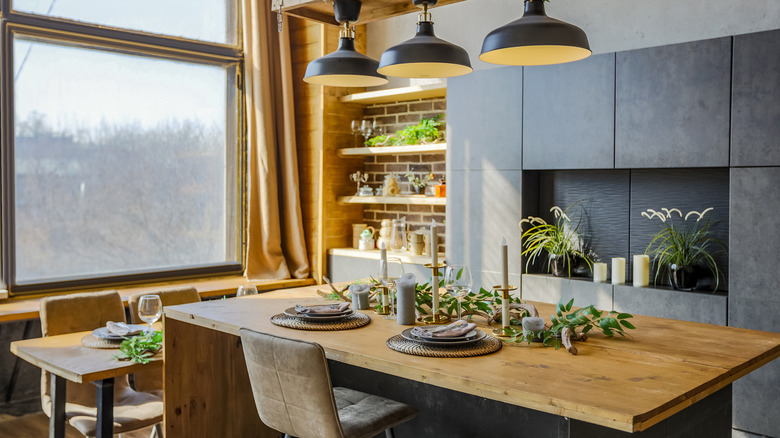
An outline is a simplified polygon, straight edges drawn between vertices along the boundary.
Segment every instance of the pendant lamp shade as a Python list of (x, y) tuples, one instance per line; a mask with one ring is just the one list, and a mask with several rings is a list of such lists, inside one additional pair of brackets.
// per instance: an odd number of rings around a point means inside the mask
[(578, 27), (547, 16), (544, 9), (544, 2), (540, 0), (526, 0), (524, 16), (519, 19), (492, 31), (485, 38), (479, 58), (483, 61), (496, 64), (509, 65), (543, 65), (565, 63), (583, 59), (591, 55), (588, 40), (584, 31)]
[(432, 21), (419, 21), (415, 37), (388, 49), (381, 55), (378, 72), (388, 76), (411, 78), (444, 78), (464, 75), (473, 71), (468, 54), (464, 49), (439, 38), (435, 36)]
[(387, 77), (377, 73), (378, 61), (359, 53), (355, 49), (353, 38), (342, 36), (339, 41), (339, 46), (336, 51), (315, 60), (308, 64), (304, 78), (304, 82), (316, 84), (339, 87), (367, 87), (383, 85), (388, 83)]

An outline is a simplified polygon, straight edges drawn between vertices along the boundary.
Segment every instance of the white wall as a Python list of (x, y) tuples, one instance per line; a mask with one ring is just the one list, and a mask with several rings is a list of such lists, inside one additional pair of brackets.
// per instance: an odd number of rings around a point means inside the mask
[[(587, 34), (591, 48), (595, 54), (621, 51), (755, 32), (780, 28), (780, 0), (551, 0), (545, 7), (549, 16), (580, 26)], [(470, 54), (473, 66), (478, 69), (495, 67), (478, 59), (484, 37), (492, 30), (522, 16), (523, 0), (468, 0), (460, 3), (431, 9), (437, 36), (465, 48)], [(367, 24), (368, 55), (376, 59), (389, 47), (413, 37), (416, 29), (416, 13)], [(407, 85), (407, 80), (395, 78), (381, 89)]]

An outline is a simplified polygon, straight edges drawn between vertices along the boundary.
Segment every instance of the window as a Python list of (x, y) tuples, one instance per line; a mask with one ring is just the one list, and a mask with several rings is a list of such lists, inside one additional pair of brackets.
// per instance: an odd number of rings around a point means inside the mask
[[(240, 272), (243, 248), (243, 149), (240, 70), (242, 54), (237, 42), (235, 3), (168, 1), (159, 13), (149, 0), (146, 8), (134, 2), (131, 15), (94, 0), (16, 0), (13, 5), (23, 13), (11, 11), (3, 4), (3, 81), (3, 109), (3, 176), (3, 280), (12, 292), (20, 292), (202, 274)], [(140, 33), (106, 26), (145, 31)]]

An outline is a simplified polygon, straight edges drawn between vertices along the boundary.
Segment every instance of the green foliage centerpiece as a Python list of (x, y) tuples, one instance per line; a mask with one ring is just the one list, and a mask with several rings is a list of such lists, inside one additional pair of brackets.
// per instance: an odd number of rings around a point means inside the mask
[(727, 250), (726, 243), (710, 235), (712, 224), (707, 214), (714, 209), (710, 207), (701, 212), (691, 211), (684, 215), (678, 208), (661, 208), (661, 212), (649, 209), (641, 214), (649, 220), (658, 218), (663, 225), (661, 230), (656, 233), (645, 251), (653, 260), (656, 269), (655, 278), (656, 285), (662, 271), (667, 272), (672, 287), (679, 290), (694, 290), (702, 270), (708, 270), (715, 279), (714, 291), (718, 289), (720, 278), (722, 274), (718, 268), (714, 255)]

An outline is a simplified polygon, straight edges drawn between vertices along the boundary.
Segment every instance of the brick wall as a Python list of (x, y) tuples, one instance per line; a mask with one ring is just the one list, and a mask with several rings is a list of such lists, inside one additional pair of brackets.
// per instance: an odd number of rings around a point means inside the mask
[[(436, 179), (443, 178), (446, 172), (445, 153), (387, 156), (370, 156), (365, 158), (364, 171), (370, 176), (367, 184), (374, 188), (381, 186), (386, 175), (395, 174), (402, 192), (413, 193), (412, 187), (403, 175), (410, 173), (420, 176), (433, 173)], [(434, 98), (415, 101), (373, 105), (366, 107), (364, 114), (365, 119), (377, 121), (377, 126), (383, 127), (386, 133), (394, 133), (408, 126), (419, 123), (421, 119), (441, 115), (440, 121), (446, 122), (446, 98)], [(364, 210), (364, 222), (378, 230), (382, 219), (397, 219), (405, 216), (410, 231), (429, 227), (433, 219), (439, 225), (440, 241), (439, 251), (444, 252), (445, 214), (445, 207), (441, 206), (381, 204), (383, 205), (365, 205)], [(439, 127), (446, 140), (445, 124)]]

